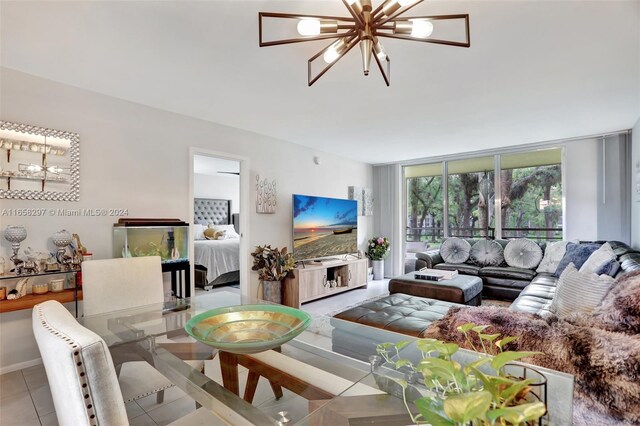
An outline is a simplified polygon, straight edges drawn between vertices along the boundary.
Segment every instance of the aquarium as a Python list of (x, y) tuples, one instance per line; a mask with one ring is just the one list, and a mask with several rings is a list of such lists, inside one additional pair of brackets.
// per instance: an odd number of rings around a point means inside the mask
[(296, 260), (306, 260), (357, 252), (357, 201), (353, 200), (309, 196), (293, 194), (293, 252)]
[(129, 257), (160, 256), (163, 263), (182, 262), (188, 261), (189, 255), (189, 224), (178, 219), (127, 219), (120, 219), (113, 227), (113, 258)]

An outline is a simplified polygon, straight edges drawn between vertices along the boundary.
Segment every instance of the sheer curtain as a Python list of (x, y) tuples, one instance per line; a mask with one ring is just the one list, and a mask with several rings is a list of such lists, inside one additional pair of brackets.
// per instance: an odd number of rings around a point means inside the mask
[(393, 277), (403, 273), (403, 256), (404, 244), (402, 236), (402, 213), (403, 209), (402, 202), (402, 169), (399, 164), (390, 165), (374, 166), (373, 170), (374, 190), (374, 236), (387, 236), (390, 241), (390, 252), (385, 261), (385, 277)]

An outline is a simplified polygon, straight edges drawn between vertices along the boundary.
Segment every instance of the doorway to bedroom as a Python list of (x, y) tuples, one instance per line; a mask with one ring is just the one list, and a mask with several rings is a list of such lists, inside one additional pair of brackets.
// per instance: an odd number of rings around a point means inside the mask
[(241, 225), (242, 198), (241, 193), (242, 181), (241, 176), (242, 160), (203, 153), (193, 153), (192, 158), (192, 197), (191, 202), (193, 214), (191, 218), (193, 229), (193, 255), (195, 295), (216, 291), (230, 291), (240, 293), (241, 269), (241, 246), (243, 230)]

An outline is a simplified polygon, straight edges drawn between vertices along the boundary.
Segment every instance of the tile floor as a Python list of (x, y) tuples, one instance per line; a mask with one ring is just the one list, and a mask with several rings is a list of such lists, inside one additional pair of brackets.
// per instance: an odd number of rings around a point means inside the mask
[[(40, 365), (0, 375), (0, 426), (52, 426), (58, 424), (44, 368), (41, 364)], [(126, 404), (127, 414), (132, 426), (143, 425), (160, 426), (168, 424), (196, 409), (194, 401), (177, 387), (166, 389), (163, 403), (157, 405), (155, 394)], [(302, 309), (314, 315), (320, 315), (339, 310), (373, 297), (388, 293), (388, 280), (370, 282), (366, 289), (358, 289), (302, 305)], [(266, 379), (260, 379), (253, 405), (260, 406), (276, 418), (279, 411), (288, 411), (290, 418), (299, 419), (305, 416), (299, 411), (306, 405), (298, 400), (302, 398), (284, 389), (284, 397), (276, 402)], [(211, 361), (207, 361), (204, 372), (211, 378), (221, 383), (220, 369), (217, 357)], [(315, 344), (330, 348), (330, 338), (309, 333), (307, 338)], [(242, 395), (248, 372), (241, 367), (240, 379)], [(239, 290), (222, 287), (211, 291), (237, 291)]]

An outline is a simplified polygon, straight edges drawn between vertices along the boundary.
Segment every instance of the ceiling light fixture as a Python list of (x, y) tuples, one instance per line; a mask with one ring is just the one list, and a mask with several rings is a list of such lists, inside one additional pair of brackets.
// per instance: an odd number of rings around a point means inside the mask
[[(372, 57), (376, 63), (388, 87), (390, 84), (390, 59), (379, 40), (379, 37), (418, 41), (460, 47), (470, 47), (469, 22), (469, 14), (409, 17), (397, 18), (424, 0), (386, 0), (374, 10), (371, 0), (342, 0), (351, 15), (350, 17), (321, 16), (263, 12), (259, 12), (259, 43), (260, 47), (329, 39), (337, 39), (308, 60), (308, 86), (312, 85), (355, 46), (359, 45), (362, 59), (363, 73), (368, 76)], [(264, 36), (267, 20), (284, 20), (297, 20), (295, 37), (265, 40)], [(432, 37), (440, 22), (462, 20), (464, 27), (464, 39), (460, 41), (449, 40), (443, 37)], [(316, 65), (318, 58), (322, 58), (322, 65)], [(320, 67), (320, 72), (313, 72), (315, 67)], [(284, 28), (279, 28), (280, 35)]]

